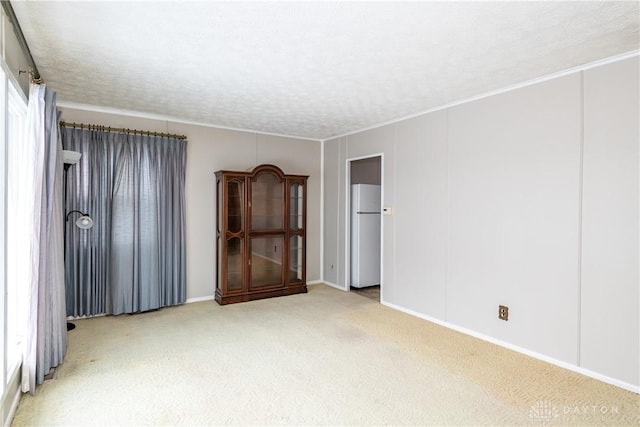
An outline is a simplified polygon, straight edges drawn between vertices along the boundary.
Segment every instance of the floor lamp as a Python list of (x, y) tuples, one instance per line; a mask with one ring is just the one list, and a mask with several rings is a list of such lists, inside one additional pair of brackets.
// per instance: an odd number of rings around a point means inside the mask
[[(81, 153), (76, 151), (62, 150), (62, 156), (64, 164), (64, 189), (63, 196), (65, 207), (66, 205), (67, 170), (73, 165), (77, 164), (81, 157)], [(90, 229), (93, 225), (93, 220), (88, 214), (78, 210), (72, 210), (65, 215), (64, 232), (65, 241), (66, 239), (66, 225), (71, 215), (78, 212), (81, 216), (75, 221), (76, 226), (82, 229)], [(65, 280), (65, 288), (66, 290), (66, 240), (64, 243)], [(67, 331), (71, 330), (75, 328), (75, 324), (67, 321)]]

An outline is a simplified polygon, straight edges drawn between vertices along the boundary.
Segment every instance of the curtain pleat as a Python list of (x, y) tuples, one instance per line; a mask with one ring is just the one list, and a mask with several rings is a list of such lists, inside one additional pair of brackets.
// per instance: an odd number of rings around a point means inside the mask
[(66, 233), (67, 269), (67, 313), (72, 316), (131, 313), (140, 312), (183, 303), (186, 299), (186, 271), (184, 199), (184, 186), (186, 159), (186, 142), (178, 139), (114, 133), (84, 129), (62, 128), (63, 146), (67, 149), (82, 153), (80, 163), (68, 169), (66, 209), (87, 212), (94, 220), (94, 228), (82, 230), (74, 226), (73, 220), (68, 220)]

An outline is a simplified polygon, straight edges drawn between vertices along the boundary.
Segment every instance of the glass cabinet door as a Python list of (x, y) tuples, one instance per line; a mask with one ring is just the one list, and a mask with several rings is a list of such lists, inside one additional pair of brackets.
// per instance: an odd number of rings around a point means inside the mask
[(221, 262), (222, 246), (222, 212), (221, 208), (222, 204), (222, 195), (221, 180), (217, 178), (216, 183), (216, 247), (217, 251), (216, 262), (216, 288), (221, 290), (222, 284)]
[(244, 210), (243, 190), (244, 182), (237, 180), (229, 180), (227, 183), (227, 202), (228, 200), (227, 211), (228, 231), (232, 233), (239, 233), (242, 229), (243, 212)]
[(290, 211), (289, 213), (290, 217), (290, 228), (293, 230), (299, 230), (303, 228), (303, 211), (304, 193), (303, 195), (304, 187), (297, 183), (293, 183), (290, 187), (290, 201), (289, 199)]
[(282, 250), (283, 246), (283, 238), (279, 236), (275, 237), (256, 237), (251, 239), (250, 270), (250, 288), (253, 289), (264, 287), (281, 285), (283, 280), (282, 270), (283, 258)]
[(227, 264), (226, 268), (227, 274), (227, 291), (241, 290), (243, 287), (242, 273), (243, 269), (243, 243), (241, 239), (237, 237), (233, 237), (227, 241)]
[(251, 185), (251, 231), (264, 230), (280, 230), (284, 229), (283, 218), (284, 184), (276, 175), (267, 172), (258, 174), (256, 179)]
[(303, 237), (299, 235), (295, 235), (290, 237), (289, 250), (289, 277), (288, 279), (290, 283), (301, 282), (303, 279), (302, 275), (303, 263)]
[(304, 281), (304, 276), (303, 272), (304, 266), (304, 248), (305, 244), (304, 231), (304, 203), (305, 199), (304, 190), (305, 190), (304, 183), (295, 181), (289, 183), (288, 194), (289, 226), (288, 275), (288, 283), (298, 283)]
[(244, 212), (244, 181), (237, 179), (231, 178), (226, 182), (227, 190), (227, 215), (226, 219), (227, 223), (226, 237), (227, 241), (226, 250), (226, 285), (227, 291), (239, 291), (243, 289), (243, 280), (244, 246), (242, 233), (243, 229)]

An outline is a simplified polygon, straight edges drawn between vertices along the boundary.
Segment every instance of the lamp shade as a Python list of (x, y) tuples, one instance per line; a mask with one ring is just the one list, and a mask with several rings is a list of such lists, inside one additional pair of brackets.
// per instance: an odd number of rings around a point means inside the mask
[(84, 229), (89, 229), (93, 227), (93, 221), (91, 217), (87, 215), (83, 215), (77, 219), (76, 224), (79, 228)]
[(69, 165), (75, 164), (79, 161), (81, 157), (81, 153), (79, 152), (67, 150), (62, 150), (62, 154), (63, 162), (66, 164), (71, 164)]

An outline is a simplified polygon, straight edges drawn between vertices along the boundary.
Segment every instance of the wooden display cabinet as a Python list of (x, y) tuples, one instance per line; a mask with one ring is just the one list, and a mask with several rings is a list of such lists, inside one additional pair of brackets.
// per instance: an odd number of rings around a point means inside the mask
[(306, 281), (306, 187), (308, 176), (285, 174), (275, 165), (259, 165), (250, 172), (226, 171), (216, 171), (217, 255), (216, 264), (217, 270), (215, 300), (222, 305), (259, 299), (307, 292)]

